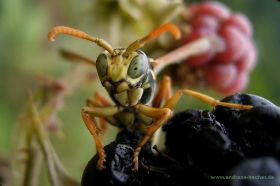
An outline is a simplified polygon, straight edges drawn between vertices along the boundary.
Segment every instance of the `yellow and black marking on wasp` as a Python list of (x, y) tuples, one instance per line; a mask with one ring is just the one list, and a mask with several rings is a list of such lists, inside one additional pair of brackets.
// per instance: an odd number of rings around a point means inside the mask
[(161, 34), (167, 31), (171, 32), (176, 39), (180, 39), (180, 31), (175, 25), (167, 23), (159, 27), (144, 37), (135, 41), (126, 48), (118, 48), (114, 49), (104, 40), (90, 36), (85, 33), (72, 28), (61, 26), (55, 27), (49, 32), (48, 37), (53, 42), (56, 35), (61, 33), (88, 40), (93, 42), (106, 50), (98, 56), (96, 61), (77, 55), (72, 56), (96, 66), (99, 78), (102, 84), (105, 88), (115, 104), (111, 105), (101, 94), (97, 93), (95, 98), (89, 98), (85, 107), (83, 107), (81, 112), (83, 120), (94, 139), (99, 157), (97, 168), (104, 169), (105, 153), (101, 141), (98, 135), (98, 126), (95, 118), (98, 117), (113, 125), (122, 128), (133, 128), (141, 131), (144, 135), (137, 145), (133, 155), (134, 170), (138, 171), (138, 156), (142, 148), (150, 139), (153, 135), (173, 114), (173, 109), (183, 94), (188, 94), (204, 102), (213, 106), (223, 106), (241, 109), (251, 109), (253, 106), (221, 102), (209, 96), (187, 89), (182, 89), (178, 90), (172, 95), (170, 78), (166, 75), (156, 93), (156, 73), (160, 71), (163, 67), (172, 63), (167, 55), (168, 61), (163, 61), (164, 57), (155, 60), (147, 57), (145, 53), (139, 50), (147, 42), (157, 37)]

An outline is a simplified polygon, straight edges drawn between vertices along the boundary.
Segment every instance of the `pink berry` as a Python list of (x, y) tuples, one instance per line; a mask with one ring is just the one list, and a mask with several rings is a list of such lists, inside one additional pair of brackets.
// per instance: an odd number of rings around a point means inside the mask
[(207, 79), (208, 84), (214, 87), (227, 87), (231, 85), (236, 78), (237, 72), (235, 65), (231, 64), (227, 64), (223, 65), (216, 64), (208, 67), (205, 73), (206, 81)]
[(246, 40), (244, 35), (235, 27), (229, 25), (229, 26), (222, 27), (220, 31), (220, 36), (224, 39), (225, 45), (225, 50), (222, 52), (218, 53), (215, 59), (218, 63), (231, 63), (241, 58), (244, 53), (244, 49), (246, 48)]
[(230, 14), (230, 10), (226, 6), (219, 2), (208, 1), (200, 4), (195, 4), (190, 7), (189, 10), (194, 16), (203, 15), (207, 15), (214, 16), (217, 20), (222, 21), (228, 18)]
[[(192, 56), (185, 61), (185, 63), (191, 66), (196, 67), (204, 65), (211, 61), (214, 57), (215, 56), (215, 52), (211, 50), (210, 50), (202, 54), (194, 56)], [(188, 43), (198, 39), (202, 37), (207, 36), (214, 35), (214, 32), (210, 30), (206, 29), (201, 29), (197, 30), (193, 30), (191, 34), (188, 35), (186, 39), (186, 43)]]
[[(224, 43), (224, 47), (222, 51), (212, 50), (215, 48), (214, 43), (209, 51), (199, 55), (189, 57), (184, 63), (187, 67), (188, 71), (179, 76), (179, 82), (180, 78), (184, 79), (184, 74), (192, 73), (193, 70), (195, 80), (192, 82), (198, 82), (204, 77), (206, 84), (211, 87), (219, 93), (228, 94), (228, 95), (240, 91), (246, 87), (249, 73), (254, 67), (256, 65), (258, 52), (252, 39), (253, 32), (253, 28), (247, 17), (241, 13), (232, 13), (228, 7), (219, 2), (209, 0), (201, 3), (195, 3), (189, 6), (188, 7), (188, 11), (191, 15), (186, 19), (191, 27), (191, 33), (185, 37), (185, 43), (189, 43), (206, 36), (215, 36), (221, 39)], [(203, 73), (197, 74), (197, 72), (205, 72)]]
[(244, 34), (248, 37), (252, 37), (253, 33), (252, 25), (251, 24), (249, 20), (244, 14), (239, 13), (231, 15), (227, 20), (226, 19), (223, 23), (224, 27), (226, 25), (230, 25), (235, 26)]
[(251, 71), (255, 66), (257, 62), (257, 50), (254, 44), (251, 40), (248, 40), (247, 43), (245, 50), (245, 54), (244, 55), (241, 59), (237, 60), (236, 65), (239, 72), (244, 72)]
[(216, 18), (212, 16), (206, 15), (199, 15), (195, 17), (194, 17), (191, 23), (192, 27), (192, 29), (196, 30), (199, 29), (206, 29), (214, 31), (217, 31), (219, 27), (219, 24)]
[(223, 94), (227, 95), (231, 95), (235, 93), (239, 92), (246, 88), (248, 81), (248, 77), (246, 73), (241, 73), (236, 76), (236, 78), (230, 85), (226, 86), (218, 86), (214, 87), (215, 90)]

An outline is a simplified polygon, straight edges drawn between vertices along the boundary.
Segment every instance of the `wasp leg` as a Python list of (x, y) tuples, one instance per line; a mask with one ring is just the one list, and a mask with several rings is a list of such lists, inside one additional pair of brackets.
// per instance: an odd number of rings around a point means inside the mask
[(104, 106), (110, 106), (110, 102), (104, 97), (100, 91), (97, 91), (95, 95), (96, 100), (97, 100)]
[(102, 170), (104, 167), (105, 169), (103, 162), (104, 164), (105, 158), (105, 152), (103, 148), (103, 146), (100, 139), (98, 135), (98, 131), (96, 122), (94, 117), (90, 117), (91, 114), (91, 116), (100, 117), (106, 117), (111, 116), (119, 112), (121, 110), (117, 107), (115, 106), (111, 106), (109, 107), (100, 107), (102, 108), (96, 107), (84, 107), (81, 111), (81, 113), (83, 120), (91, 134), (92, 135), (96, 145), (96, 147), (99, 157), (97, 164), (97, 169)]
[(164, 76), (162, 82), (156, 95), (153, 101), (153, 107), (160, 107), (163, 101), (165, 102), (166, 101), (170, 99), (172, 95), (171, 82), (171, 80), (169, 76)]
[(223, 102), (220, 101), (215, 99), (214, 98), (204, 94), (194, 91), (187, 89), (180, 89), (182, 90), (177, 90), (173, 97), (169, 99), (163, 107), (173, 109), (176, 105), (179, 100), (183, 94), (191, 95), (192, 96), (214, 107), (217, 106), (222, 106), (239, 109), (243, 110), (247, 110), (253, 108), (253, 106), (249, 105), (244, 105), (231, 103)]
[(136, 148), (134, 151), (133, 156), (134, 170), (137, 171), (138, 171), (138, 163), (139, 165), (138, 158), (139, 154), (142, 148), (149, 140), (157, 129), (161, 127), (171, 116), (172, 115), (172, 111), (168, 108), (156, 108), (141, 104), (137, 104), (139, 105), (136, 105), (136, 109), (141, 113), (145, 115), (154, 119), (156, 120), (149, 126), (149, 127), (146, 132), (146, 133), (142, 139), (141, 139)]
[[(168, 100), (171, 98), (172, 94), (171, 84), (171, 80), (169, 76), (164, 76), (162, 80), (161, 84), (155, 97), (153, 101), (153, 107), (154, 107), (158, 108), (162, 106), (162, 104), (165, 104), (167, 100)], [(162, 132), (160, 128), (159, 130), (158, 129), (154, 134), (152, 140), (152, 146), (156, 145), (158, 146), (161, 144), (159, 144)]]
[[(93, 97), (88, 98), (86, 102), (86, 106), (91, 107), (102, 107), (111, 106), (110, 102), (104, 97), (100, 91), (98, 91), (94, 94), (96, 95)], [(107, 124), (107, 122), (112, 123), (112, 122), (115, 123), (114, 119), (111, 117), (106, 118), (100, 117), (99, 120), (99, 128), (102, 133), (103, 134), (104, 134), (107, 128), (106, 122)]]
[(76, 62), (77, 61), (82, 62), (86, 64), (93, 65), (91, 66), (96, 66), (96, 64), (94, 60), (88, 58), (74, 52), (68, 50), (62, 49), (60, 49), (59, 52), (62, 57), (72, 62)]

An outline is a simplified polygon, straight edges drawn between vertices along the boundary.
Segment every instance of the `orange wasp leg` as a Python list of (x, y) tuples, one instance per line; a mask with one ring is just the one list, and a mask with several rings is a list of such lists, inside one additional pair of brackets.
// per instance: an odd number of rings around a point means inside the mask
[(99, 157), (97, 164), (97, 169), (101, 170), (106, 167), (104, 165), (105, 157), (106, 157), (104, 149), (100, 139), (99, 138), (98, 134), (98, 130), (96, 126), (96, 122), (94, 121), (82, 110), (82, 112), (81, 112), (83, 120), (91, 134), (92, 135), (95, 142), (96, 147)]
[(170, 99), (172, 95), (171, 82), (171, 80), (169, 76), (164, 76), (160, 86), (156, 95), (153, 101), (153, 107), (160, 107), (162, 103), (163, 100), (164, 102)]
[[(89, 107), (104, 107), (111, 106), (110, 102), (104, 97), (100, 91), (97, 91), (95, 94), (94, 98), (88, 98), (86, 102), (86, 105)], [(108, 122), (111, 123), (115, 123), (114, 119), (112, 117), (108, 117), (106, 118), (100, 117), (99, 122), (100, 131), (101, 131), (103, 135), (107, 128), (106, 122), (107, 123), (107, 120), (109, 120)]]
[(218, 100), (214, 99), (214, 98), (204, 94), (194, 91), (187, 89), (180, 89), (182, 90), (177, 90), (175, 94), (169, 99), (163, 107), (173, 109), (176, 105), (183, 94), (191, 95), (192, 96), (214, 107), (217, 106), (222, 106), (239, 109), (243, 110), (247, 110), (253, 108), (253, 106), (249, 105), (234, 104), (234, 103), (221, 102)]
[(121, 110), (117, 107), (113, 106), (108, 106), (110, 107), (84, 107), (81, 111), (81, 113), (83, 120), (91, 134), (92, 135), (96, 145), (97, 152), (99, 156), (99, 158), (97, 164), (97, 169), (101, 170), (104, 168), (105, 156), (105, 152), (102, 144), (100, 139), (98, 135), (98, 131), (97, 124), (95, 120), (95, 117), (106, 117), (111, 116), (119, 112)]
[(139, 154), (143, 146), (147, 143), (154, 133), (156, 131), (171, 117), (172, 113), (172, 112), (170, 109), (166, 108), (156, 108), (141, 104), (137, 104), (139, 105), (136, 105), (136, 109), (141, 113), (145, 115), (154, 119), (156, 120), (148, 127), (148, 128), (145, 135), (144, 136), (140, 141), (134, 151), (133, 156), (134, 170), (137, 171), (138, 171), (138, 163), (139, 165), (138, 158)]
[[(166, 101), (170, 99), (172, 95), (171, 82), (171, 80), (169, 76), (164, 76), (163, 78), (160, 86), (153, 101), (153, 107), (160, 108), (164, 103), (165, 105)], [(157, 145), (159, 145), (160, 140), (161, 136), (161, 128), (154, 133), (152, 140), (152, 146)]]

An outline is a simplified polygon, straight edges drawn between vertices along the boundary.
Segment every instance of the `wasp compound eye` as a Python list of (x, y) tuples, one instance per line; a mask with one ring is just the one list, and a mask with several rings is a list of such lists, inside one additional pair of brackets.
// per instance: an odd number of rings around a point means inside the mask
[(140, 53), (135, 57), (133, 58), (128, 69), (128, 76), (130, 76), (132, 78), (137, 78), (141, 76), (142, 74), (146, 73), (149, 67), (147, 56), (144, 54)]
[(96, 61), (96, 66), (99, 77), (103, 77), (105, 76), (107, 72), (108, 66), (107, 56), (106, 55), (102, 53), (102, 54), (99, 55)]

